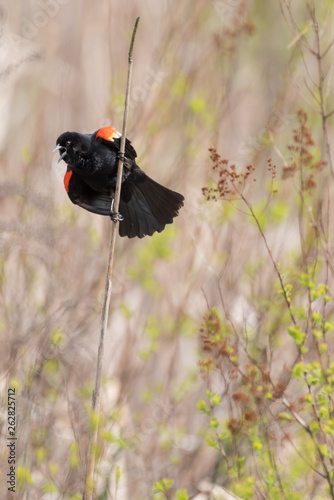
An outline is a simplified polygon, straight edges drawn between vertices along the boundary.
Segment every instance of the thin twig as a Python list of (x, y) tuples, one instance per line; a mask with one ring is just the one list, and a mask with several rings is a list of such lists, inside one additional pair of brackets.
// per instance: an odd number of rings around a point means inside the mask
[[(311, 439), (316, 449), (318, 457), (323, 467), (324, 473), (317, 471), (321, 476), (326, 478), (330, 490), (331, 498), (334, 498), (334, 487), (333, 483), (331, 479), (330, 471), (326, 463), (325, 457), (321, 450), (320, 446), (315, 438), (314, 434), (308, 424), (294, 411), (289, 403), (286, 398), (282, 398), (282, 402), (284, 405), (290, 412), (295, 419), (307, 433)], [(317, 420), (319, 424), (320, 419), (316, 411)], [(314, 409), (316, 408), (314, 402), (312, 405)], [(308, 393), (311, 394), (311, 392)]]
[[(93, 499), (94, 491), (94, 478), (96, 450), (99, 422), (100, 394), (104, 346), (104, 339), (107, 328), (108, 322), (110, 299), (112, 287), (112, 276), (118, 220), (114, 220), (112, 224), (108, 260), (105, 289), (101, 315), (101, 324), (97, 359), (95, 381), (94, 389), (92, 397), (92, 413), (94, 420), (94, 426), (91, 432), (90, 438), (86, 472), (84, 489), (83, 500), (89, 500)], [(133, 31), (129, 50), (128, 63), (128, 70), (122, 130), (118, 168), (116, 186), (113, 209), (115, 213), (118, 213), (119, 207), (123, 166), (124, 161), (128, 111), (132, 72), (132, 56), (135, 37), (139, 21), (137, 17)]]
[(257, 226), (265, 245), (271, 261), (273, 265), (279, 280), (282, 292), (287, 306), (289, 311), (292, 322), (296, 325), (296, 321), (291, 306), (289, 297), (288, 297), (286, 289), (284, 285), (283, 278), (278, 265), (274, 258), (261, 225), (258, 218), (255, 213), (251, 204), (243, 194), (237, 187), (234, 183), (233, 185), (235, 189), (236, 189), (244, 203), (245, 203), (251, 215)]
[(326, 106), (324, 92), (324, 85), (325, 77), (323, 69), (323, 58), (321, 54), (320, 37), (319, 30), (319, 26), (314, 12), (311, 13), (314, 15), (314, 28), (315, 34), (316, 50), (318, 69), (318, 73), (319, 83), (318, 88), (320, 100), (320, 108), (321, 112), (323, 133), (325, 145), (325, 149), (332, 176), (334, 175), (334, 168), (331, 151), (327, 126), (327, 115), (325, 107)]

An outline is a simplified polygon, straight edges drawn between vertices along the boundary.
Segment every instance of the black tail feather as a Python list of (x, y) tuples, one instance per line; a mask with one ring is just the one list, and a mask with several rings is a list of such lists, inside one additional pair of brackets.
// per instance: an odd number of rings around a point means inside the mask
[(121, 191), (120, 212), (125, 219), (120, 223), (119, 232), (120, 236), (127, 236), (130, 238), (137, 236), (141, 238), (147, 235), (152, 235), (155, 231), (160, 232), (164, 229), (165, 225), (172, 222), (174, 217), (178, 216), (178, 211), (183, 205), (183, 196), (157, 183), (146, 175), (135, 181), (126, 180), (123, 185)]

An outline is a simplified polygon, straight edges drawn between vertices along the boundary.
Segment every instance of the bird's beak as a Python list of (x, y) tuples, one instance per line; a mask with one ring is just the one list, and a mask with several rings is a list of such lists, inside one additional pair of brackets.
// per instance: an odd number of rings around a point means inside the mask
[(58, 150), (64, 149), (65, 150), (61, 153), (59, 158), (57, 162), (58, 164), (61, 160), (65, 159), (64, 158), (67, 154), (67, 152), (64, 147), (58, 144), (57, 144), (56, 148), (51, 152), (54, 152)]
[(57, 163), (58, 163), (62, 160), (63, 160), (66, 155), (67, 157), (67, 151), (65, 150), (60, 156)]

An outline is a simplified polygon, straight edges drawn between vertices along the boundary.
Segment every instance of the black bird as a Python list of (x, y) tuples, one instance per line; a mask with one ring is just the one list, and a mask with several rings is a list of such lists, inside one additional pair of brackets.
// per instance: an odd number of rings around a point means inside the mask
[[(75, 132), (65, 132), (58, 137), (55, 150), (59, 150), (60, 156), (58, 162), (64, 160), (68, 166), (64, 178), (64, 185), (69, 197), (72, 202), (89, 211), (98, 214), (112, 217), (120, 148), (121, 134), (112, 127), (104, 127), (91, 134), (82, 134)], [(119, 235), (131, 238), (137, 236), (141, 238), (163, 230), (166, 224), (172, 223), (184, 201), (183, 196), (159, 184), (146, 175), (135, 162), (137, 155), (130, 141), (126, 139), (120, 203), (119, 211), (123, 219), (119, 224)]]

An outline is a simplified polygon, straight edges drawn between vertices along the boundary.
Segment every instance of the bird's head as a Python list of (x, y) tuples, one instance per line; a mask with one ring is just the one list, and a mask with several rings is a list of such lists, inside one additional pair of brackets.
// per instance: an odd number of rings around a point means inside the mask
[(53, 151), (59, 150), (60, 156), (58, 160), (58, 164), (63, 159), (67, 164), (71, 163), (71, 160), (76, 160), (80, 157), (88, 154), (91, 147), (89, 135), (85, 135), (74, 132), (65, 132), (59, 136), (56, 143), (56, 147)]

